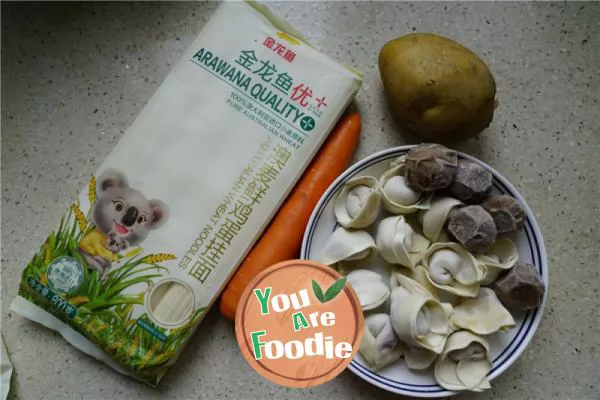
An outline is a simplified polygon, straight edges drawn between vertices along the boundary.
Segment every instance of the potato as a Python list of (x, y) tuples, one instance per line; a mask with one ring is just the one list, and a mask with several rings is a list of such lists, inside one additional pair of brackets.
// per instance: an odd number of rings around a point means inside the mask
[(379, 55), (379, 68), (387, 98), (393, 110), (409, 128), (426, 139), (442, 142), (464, 141), (477, 135), (491, 123), (495, 106), (496, 87), (494, 78), (485, 63), (473, 52), (450, 39), (430, 33), (416, 33), (400, 37), (385, 44)]

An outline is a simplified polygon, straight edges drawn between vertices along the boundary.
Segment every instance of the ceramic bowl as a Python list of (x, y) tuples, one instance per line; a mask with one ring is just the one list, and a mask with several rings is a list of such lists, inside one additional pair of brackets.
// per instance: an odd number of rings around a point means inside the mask
[[(313, 212), (305, 233), (301, 253), (302, 258), (320, 261), (321, 254), (328, 237), (338, 225), (333, 212), (333, 200), (337, 192), (345, 182), (352, 178), (365, 175), (379, 176), (388, 169), (391, 161), (407, 152), (413, 146), (401, 146), (376, 153), (356, 163), (339, 176), (323, 195)], [(429, 398), (449, 396), (455, 393), (440, 387), (436, 382), (433, 376), (432, 368), (422, 371), (410, 371), (402, 359), (378, 371), (371, 370), (359, 353), (351, 362), (349, 369), (363, 379), (388, 391), (408, 396)], [(485, 337), (489, 341), (493, 366), (488, 377), (491, 381), (508, 369), (523, 352), (533, 337), (540, 323), (548, 291), (546, 290), (541, 307), (527, 312), (511, 312), (518, 326), (507, 332), (495, 334)], [(548, 289), (548, 270), (545, 247), (541, 233), (533, 214), (523, 198), (508, 181), (490, 166), (471, 156), (458, 152), (459, 159), (467, 159), (477, 162), (493, 174), (493, 187), (492, 194), (508, 194), (516, 198), (524, 207), (526, 214), (525, 228), (511, 238), (518, 247), (520, 261), (532, 264), (540, 273)], [(379, 257), (372, 268), (384, 275), (389, 269)], [(368, 230), (374, 235), (377, 221)], [(380, 214), (379, 220), (385, 216)]]

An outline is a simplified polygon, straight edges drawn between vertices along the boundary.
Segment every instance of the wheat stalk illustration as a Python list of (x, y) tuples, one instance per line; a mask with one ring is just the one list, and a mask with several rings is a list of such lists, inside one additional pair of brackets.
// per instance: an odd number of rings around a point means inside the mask
[(45, 244), (44, 260), (44, 264), (48, 265), (47, 264), (51, 261), (51, 250), (50, 245), (47, 240)]
[(96, 179), (94, 175), (92, 175), (89, 182), (88, 197), (91, 206), (92, 205), (93, 205), (96, 199)]
[(89, 301), (89, 298), (86, 296), (76, 296), (70, 299), (69, 298), (69, 303), (70, 303), (75, 306), (85, 303)]
[(162, 343), (160, 342), (155, 342), (148, 351), (143, 358), (140, 363), (140, 367), (142, 367), (146, 366), (151, 359)]
[(129, 357), (133, 357), (136, 353), (139, 347), (140, 341), (140, 335), (137, 335), (134, 340), (134, 341), (129, 349), (128, 353)]
[(75, 215), (78, 224), (81, 231), (85, 231), (87, 227), (87, 221), (85, 216), (81, 210), (77, 205), (78, 204), (72, 204), (71, 207), (72, 210)]
[(174, 254), (164, 253), (160, 253), (156, 254), (149, 255), (139, 260), (143, 263), (150, 264), (155, 264), (166, 261), (171, 260), (173, 260), (177, 258)]

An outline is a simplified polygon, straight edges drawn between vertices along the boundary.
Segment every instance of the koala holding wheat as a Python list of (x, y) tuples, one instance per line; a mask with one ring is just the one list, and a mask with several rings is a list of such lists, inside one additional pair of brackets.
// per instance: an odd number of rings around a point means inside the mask
[(106, 169), (97, 180), (96, 193), (96, 199), (91, 214), (91, 221), (95, 225), (95, 229), (84, 236), (79, 245), (79, 251), (87, 262), (89, 268), (99, 271), (102, 281), (106, 280), (112, 262), (116, 260), (116, 253), (129, 247), (138, 245), (147, 237), (150, 230), (156, 229), (163, 225), (168, 218), (168, 209), (165, 203), (160, 200), (154, 199), (149, 200), (137, 190), (130, 187), (124, 174), (115, 169)]

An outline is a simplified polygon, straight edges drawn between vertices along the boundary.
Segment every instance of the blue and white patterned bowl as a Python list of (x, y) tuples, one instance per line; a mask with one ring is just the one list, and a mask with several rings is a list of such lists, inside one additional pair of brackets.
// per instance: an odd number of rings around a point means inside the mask
[[(357, 176), (368, 175), (378, 177), (389, 168), (390, 161), (406, 153), (412, 146), (402, 146), (379, 152), (360, 161), (348, 169), (329, 187), (320, 200), (312, 214), (305, 233), (301, 253), (301, 258), (319, 261), (326, 241), (337, 225), (333, 212), (333, 199), (335, 194), (346, 181)], [(428, 398), (449, 396), (455, 393), (438, 386), (430, 369), (423, 371), (412, 371), (407, 368), (405, 363), (401, 360), (377, 372), (371, 370), (358, 353), (348, 368), (365, 380), (388, 391), (410, 396)], [(487, 337), (490, 345), (493, 367), (489, 375), (490, 380), (496, 378), (512, 365), (523, 352), (533, 337), (540, 323), (547, 296), (547, 289), (540, 308), (527, 312), (513, 313), (517, 326), (508, 332), (494, 334)], [(526, 262), (535, 266), (543, 278), (548, 289), (548, 267), (545, 247), (541, 233), (533, 214), (517, 190), (503, 177), (491, 167), (471, 156), (459, 152), (459, 158), (473, 160), (493, 173), (493, 194), (508, 194), (519, 200), (526, 212), (526, 220), (524, 229), (512, 237), (518, 248), (520, 261)], [(383, 273), (388, 270), (381, 259), (373, 268)], [(374, 226), (370, 231), (374, 233)]]

